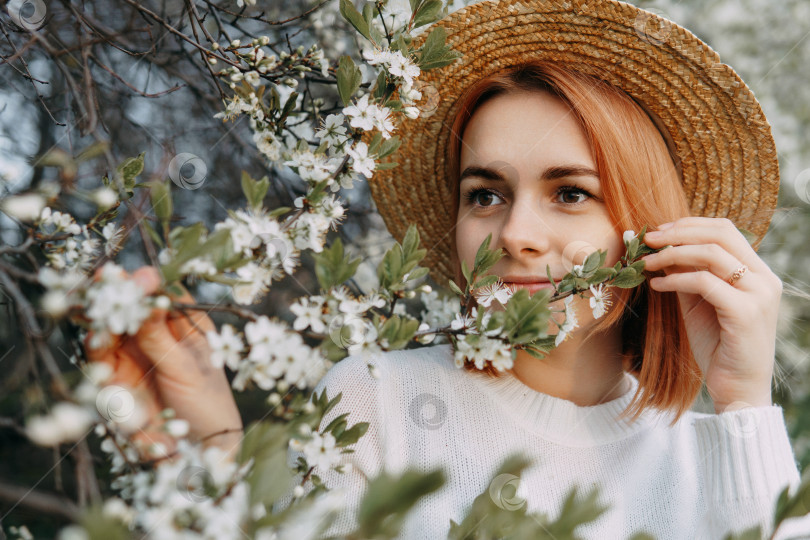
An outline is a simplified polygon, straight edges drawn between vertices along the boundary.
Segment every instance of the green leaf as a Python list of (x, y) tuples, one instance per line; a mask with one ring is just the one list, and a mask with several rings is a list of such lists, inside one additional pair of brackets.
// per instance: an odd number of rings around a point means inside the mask
[(389, 350), (401, 349), (411, 341), (417, 332), (419, 325), (419, 321), (412, 318), (404, 319), (396, 314), (385, 321), (379, 333), (379, 338), (387, 340)]
[(644, 275), (639, 275), (635, 269), (631, 267), (626, 267), (620, 271), (616, 277), (610, 284), (620, 288), (632, 288), (641, 284), (645, 279)]
[(270, 184), (268, 177), (266, 176), (259, 180), (252, 179), (248, 173), (242, 170), (241, 183), (242, 190), (250, 206), (255, 209), (261, 208)]
[(472, 286), (471, 277), (471, 273), (466, 263), (466, 261), (462, 261), (461, 263), (462, 273), (466, 280), (468, 284), (468, 286)]
[(602, 253), (600, 249), (588, 255), (583, 265), (583, 273), (587, 275), (594, 271), (601, 266), (602, 262)]
[(155, 181), (150, 183), (150, 189), (151, 203), (156, 216), (159, 218), (165, 234), (169, 228), (169, 221), (173, 213), (173, 209), (170, 184), (166, 182)]
[(446, 481), (442, 470), (438, 469), (425, 473), (412, 469), (408, 469), (398, 477), (384, 471), (369, 482), (366, 494), (361, 502), (357, 516), (358, 530), (350, 536), (360, 538), (394, 538), (398, 533), (409, 510), (423, 497), (439, 489)]
[(382, 159), (395, 152), (399, 147), (401, 142), (397, 136), (394, 136), (382, 143), (378, 154), (378, 158)]
[(442, 2), (439, 0), (428, 0), (422, 4), (414, 16), (413, 28), (417, 28), (434, 22), (441, 18)]
[(75, 161), (79, 163), (93, 159), (102, 156), (109, 147), (109, 143), (105, 141), (100, 141), (92, 144), (86, 148), (76, 156)]
[(421, 51), (418, 63), (419, 67), (423, 70), (427, 70), (444, 66), (452, 62), (461, 56), (461, 54), (445, 46), (446, 36), (446, 32), (443, 27), (437, 26), (431, 30), (420, 50)]
[(250, 486), (250, 496), (252, 504), (260, 503), (271, 504), (280, 498), (292, 487), (293, 477), (286, 464), (288, 439), (285, 426), (266, 421), (253, 423), (245, 430), (238, 456), (238, 462), (243, 464), (253, 458), (254, 463), (251, 471), (246, 480)]
[(389, 85), (387, 78), (387, 73), (385, 69), (382, 69), (379, 73), (375, 83), (372, 95), (375, 99), (383, 99), (386, 95)]
[(125, 188), (130, 190), (133, 189), (135, 182), (135, 178), (141, 174), (144, 168), (144, 156), (145, 152), (141, 152), (137, 158), (128, 158), (117, 167), (118, 172), (122, 175)]
[(760, 525), (755, 526), (755, 527), (747, 529), (741, 533), (737, 534), (731, 533), (724, 537), (724, 540), (762, 540), (763, 534)]
[(464, 294), (462, 290), (460, 288), (453, 280), (448, 280), (448, 284), (451, 290), (456, 294), (460, 296), (463, 296)]
[(398, 166), (398, 162), (386, 162), (382, 163), (377, 163), (375, 169), (376, 170), (387, 170), (392, 169)]
[(321, 253), (314, 253), (316, 277), (323, 290), (326, 290), (344, 283), (354, 275), (361, 261), (360, 257), (350, 260), (344, 252), (344, 247), (340, 238), (336, 238), (331, 247), (323, 249)]
[(285, 103), (283, 108), (281, 114), (276, 122), (279, 127), (283, 125), (286, 119), (292, 111), (295, 106), (297, 98), (300, 94), (294, 91), (290, 95)]
[(363, 36), (370, 40), (369, 27), (362, 15), (355, 7), (351, 0), (340, 0), (339, 9), (342, 16)]
[(477, 289), (485, 287), (492, 285), (498, 281), (499, 277), (495, 275), (489, 275), (480, 279), (474, 284), (473, 288)]
[(382, 135), (380, 132), (376, 132), (372, 138), (369, 145), (368, 152), (369, 155), (375, 155), (382, 141)]
[(351, 96), (357, 91), (362, 81), (362, 75), (361, 71), (354, 63), (350, 56), (346, 55), (339, 58), (339, 65), (337, 71), (337, 79), (339, 95), (345, 107), (351, 100)]

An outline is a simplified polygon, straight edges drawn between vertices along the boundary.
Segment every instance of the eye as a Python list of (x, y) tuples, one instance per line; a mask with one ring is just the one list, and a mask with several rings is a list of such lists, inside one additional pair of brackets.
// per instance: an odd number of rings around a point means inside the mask
[[(473, 188), (465, 193), (464, 197), (468, 204), (484, 208), (491, 206), (492, 198), (500, 199), (500, 196), (490, 189), (482, 188)], [(489, 200), (489, 203), (485, 202)]]
[(561, 186), (557, 191), (558, 200), (564, 204), (575, 205), (584, 203), (588, 199), (593, 197), (589, 192), (581, 188), (574, 186)]

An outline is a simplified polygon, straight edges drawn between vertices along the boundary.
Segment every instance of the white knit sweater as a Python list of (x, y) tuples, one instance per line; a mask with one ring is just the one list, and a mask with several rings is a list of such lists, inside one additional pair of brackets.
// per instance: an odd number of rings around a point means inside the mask
[[(366, 488), (366, 479), (377, 475), (383, 466), (390, 472), (401, 472), (410, 465), (424, 472), (443, 466), (447, 483), (438, 491), (421, 499), (404, 523), (401, 539), (446, 539), (451, 519), (460, 524), (476, 496), (486, 491), (499, 464), (507, 455), (518, 450), (534, 464), (521, 475), (516, 495), (527, 501), (527, 511), (558, 516), (564, 497), (575, 483), (581, 493), (599, 484), (601, 502), (611, 508), (598, 519), (576, 530), (585, 539), (624, 539), (643, 530), (658, 539), (722, 539), (727, 531), (739, 532), (759, 522), (770, 533), (775, 500), (782, 487), (799, 483), (798, 471), (780, 406), (749, 408), (716, 415), (687, 411), (673, 428), (668, 426), (671, 417), (649, 410), (635, 423), (615, 419), (629, 404), (638, 386), (637, 378), (625, 373), (633, 388), (623, 396), (605, 403), (586, 407), (533, 390), (508, 373), (497, 379), (455, 367), (450, 343), (418, 349), (385, 353), (369, 357), (351, 356), (334, 365), (316, 387), (318, 394), (326, 387), (329, 399), (342, 391), (342, 401), (323, 419), (322, 429), (336, 416), (348, 412), (348, 423), (369, 422), (369, 430), (354, 447), (357, 451), (344, 457), (355, 468), (346, 473), (316, 471), (330, 488), (348, 488), (347, 508), (328, 533), (346, 533), (354, 528), (353, 514)], [(810, 520), (794, 519), (781, 528), (779, 538), (810, 537)], [(378, 367), (379, 378), (371, 376), (367, 363)], [(299, 454), (290, 450), (287, 461), (293, 464)]]

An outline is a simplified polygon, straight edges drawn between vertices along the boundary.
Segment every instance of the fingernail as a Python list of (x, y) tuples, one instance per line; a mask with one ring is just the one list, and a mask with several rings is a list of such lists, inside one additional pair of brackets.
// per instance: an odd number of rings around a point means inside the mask
[(672, 222), (668, 222), (668, 223), (661, 224), (657, 226), (657, 229), (660, 230), (665, 230), (673, 226), (673, 224)]

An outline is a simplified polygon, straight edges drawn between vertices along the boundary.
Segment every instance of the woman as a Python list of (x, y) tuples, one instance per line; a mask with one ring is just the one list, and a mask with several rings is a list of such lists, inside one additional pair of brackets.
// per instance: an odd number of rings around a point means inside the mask
[[(331, 369), (315, 390), (344, 397), (321, 425), (348, 411), (350, 423), (369, 421), (369, 429), (355, 447), (349, 472), (317, 471), (328, 487), (345, 488), (348, 508), (357, 506), (367, 478), (386, 470), (445, 468), (447, 485), (419, 502), (403, 526), (402, 538), (445, 538), (451, 519), (459, 523), (475, 497), (488, 490), (500, 507), (556, 514), (569, 487), (599, 484), (608, 512), (577, 531), (586, 538), (623, 538), (641, 530), (660, 538), (719, 538), (758, 523), (768, 528), (778, 492), (799, 480), (781, 409), (771, 403), (776, 319), (782, 285), (733, 224), (754, 232), (757, 247), (768, 226), (779, 180), (769, 130), (754, 97), (712, 51), (689, 33), (673, 25), (662, 41), (638, 29), (644, 11), (616, 2), (575, 2), (491, 2), (473, 5), (437, 23), (448, 30), (450, 46), (466, 54), (456, 65), (426, 74), (421, 80), (440, 89), (442, 100), (434, 112), (402, 127), (398, 169), (375, 175), (370, 188), (391, 232), (400, 239), (409, 222), (418, 223), (434, 279), (459, 278), (460, 260), (470, 263), (486, 235), (506, 254), (490, 272), (515, 285), (542, 289), (547, 265), (558, 279), (593, 248), (607, 249), (611, 264), (623, 253), (623, 231), (649, 225), (659, 230), (644, 239), (653, 247), (673, 246), (644, 260), (655, 277), (636, 290), (614, 292), (613, 307), (603, 319), (593, 319), (587, 298), (573, 300), (579, 327), (542, 361), (519, 353), (512, 369), (498, 375), (456, 369), (450, 344), (343, 360)], [(221, 372), (186, 374), (195, 356), (188, 343), (203, 350), (207, 345), (166, 324), (166, 314), (158, 311), (127, 350), (106, 352), (104, 358), (136, 358), (156, 364), (155, 407), (172, 406), (189, 419), (198, 437), (241, 424)], [(504, 456), (519, 450), (532, 461), (511, 499), (489, 481)], [(717, 414), (689, 412), (704, 379)], [(345, 513), (328, 532), (350, 532), (352, 513)], [(157, 277), (144, 269), (135, 275), (154, 290)], [(180, 350), (176, 362), (158, 362), (171, 351)], [(175, 393), (173, 385), (183, 380), (189, 392)], [(214, 397), (198, 401), (191, 393)], [(367, 364), (378, 367), (373, 378)]]

